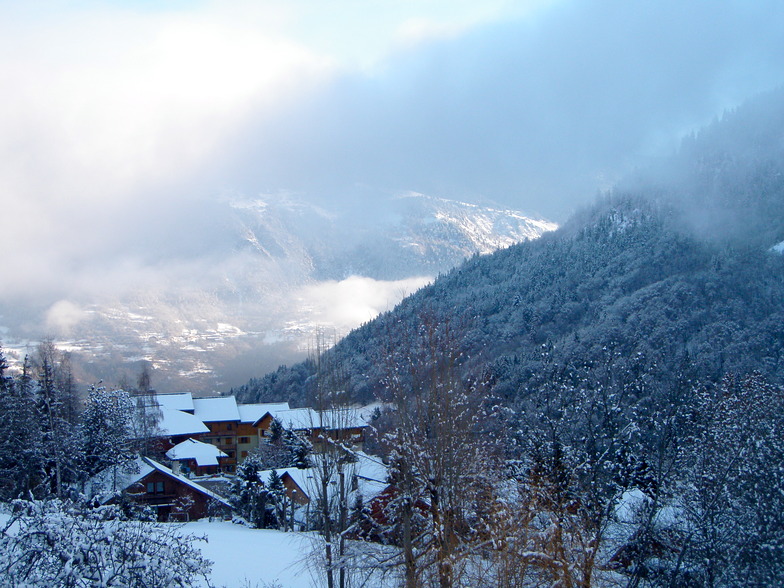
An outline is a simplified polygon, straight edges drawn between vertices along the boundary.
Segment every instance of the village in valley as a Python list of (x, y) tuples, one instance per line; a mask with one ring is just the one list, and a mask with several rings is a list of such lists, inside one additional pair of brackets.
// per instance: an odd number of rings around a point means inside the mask
[(164, 2), (0, 1), (0, 588), (720, 588), (784, 586), (784, 2), (497, 0)]
[[(87, 496), (104, 504), (126, 499), (152, 509), (158, 522), (199, 520), (205, 517), (230, 518), (235, 505), (231, 503), (231, 485), (252, 464), (256, 483), (274, 488), (279, 483), (284, 490), (262, 507), (273, 513), (261, 513), (261, 526), (286, 530), (312, 530), (321, 491), (320, 478), (324, 472), (317, 467), (328, 456), (349, 476), (345, 504), (356, 503), (358, 495), (368, 505), (390, 493), (389, 475), (381, 457), (370, 456), (362, 451), (368, 428), (369, 412), (346, 408), (318, 411), (311, 408), (290, 408), (288, 403), (238, 404), (233, 396), (194, 398), (191, 393), (151, 394), (137, 396), (136, 414), (152, 425), (148, 433), (148, 455), (138, 455), (132, 461), (114, 465), (90, 478), (84, 486)], [(329, 495), (328, 501), (339, 498)]]

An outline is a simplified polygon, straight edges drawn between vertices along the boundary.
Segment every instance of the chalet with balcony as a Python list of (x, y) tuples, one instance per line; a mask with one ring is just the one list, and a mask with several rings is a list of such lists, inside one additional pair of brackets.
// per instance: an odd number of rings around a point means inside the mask
[(209, 432), (200, 436), (199, 440), (205, 443), (211, 443), (227, 456), (222, 462), (222, 471), (231, 474), (235, 472), (238, 461), (237, 450), (237, 433), (241, 419), (236, 400), (232, 395), (224, 397), (198, 398), (193, 399), (194, 411), (194, 416), (201, 421), (208, 428)]
[(209, 516), (223, 516), (231, 513), (231, 506), (224, 498), (203, 487), (182, 475), (174, 472), (169, 468), (149, 458), (140, 457), (130, 464), (115, 466), (101, 472), (88, 481), (85, 488), (86, 494), (101, 504), (115, 504), (121, 495), (139, 504), (156, 509), (158, 522), (195, 520)]

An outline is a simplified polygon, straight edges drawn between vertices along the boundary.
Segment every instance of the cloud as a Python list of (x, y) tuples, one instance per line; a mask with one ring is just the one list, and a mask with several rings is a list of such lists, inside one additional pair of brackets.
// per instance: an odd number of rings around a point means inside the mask
[[(33, 301), (45, 312), (64, 299), (80, 307), (101, 296), (113, 297), (138, 289), (204, 288), (212, 292), (225, 282), (221, 264), (241, 262), (232, 253), (235, 226), (214, 200), (224, 188), (247, 195), (292, 193), (306, 200), (329, 200), (329, 210), (352, 209), (354, 222), (381, 214), (379, 202), (392, 194), (413, 191), (469, 201), (488, 200), (560, 221), (648, 157), (674, 148), (682, 135), (757, 92), (784, 83), (784, 6), (778, 2), (646, 1), (641, 2), (493, 1), (356, 2), (262, 1), (174, 3), (84, 2), (72, 5), (50, 1), (0, 5), (0, 189), (4, 227), (0, 235), (4, 272), (0, 300)], [(394, 298), (385, 284), (357, 283), (322, 287), (331, 307), (322, 309), (315, 294), (304, 293), (319, 316), (364, 321)], [(341, 288), (350, 292), (355, 309), (343, 306)]]
[(51, 306), (46, 314), (46, 327), (50, 330), (50, 334), (55, 334), (59, 336), (68, 336), (74, 327), (87, 317), (86, 313), (78, 305), (66, 300), (60, 300)]
[(298, 329), (311, 330), (318, 327), (327, 327), (335, 329), (340, 336), (347, 334), (352, 329), (371, 320), (384, 311), (391, 310), (407, 295), (412, 293), (432, 281), (432, 277), (414, 277), (402, 280), (386, 281), (359, 276), (352, 276), (340, 281), (328, 280), (304, 287), (293, 295), (299, 306), (298, 318), (289, 326)]
[(574, 208), (594, 198), (597, 189), (619, 178), (648, 158), (675, 148), (681, 136), (752, 95), (784, 81), (784, 38), (778, 33), (784, 25), (784, 8), (775, 3), (650, 2), (628, 3), (598, 1), (589, 3), (556, 3), (525, 17), (485, 24), (456, 36), (427, 43), (393, 55), (372, 72), (350, 72), (276, 120), (249, 127), (249, 135), (237, 142), (249, 156), (240, 156), (228, 175), (248, 187), (260, 181), (336, 198), (354, 195), (360, 203), (375, 191), (408, 190), (467, 199), (487, 198), (563, 221)]

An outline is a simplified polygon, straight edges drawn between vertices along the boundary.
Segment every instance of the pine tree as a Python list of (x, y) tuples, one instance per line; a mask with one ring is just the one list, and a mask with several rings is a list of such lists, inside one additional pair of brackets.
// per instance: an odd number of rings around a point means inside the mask
[(131, 450), (132, 440), (131, 422), (133, 407), (133, 402), (124, 390), (114, 390), (110, 391), (103, 387), (91, 386), (86, 407), (81, 417), (80, 434), (84, 459), (82, 470), (85, 476), (90, 476), (111, 466), (120, 466), (133, 462), (134, 454)]
[(0, 413), (3, 417), (0, 421), (0, 499), (7, 500), (20, 497), (39, 496), (43, 494), (41, 485), (45, 478), (44, 471), (44, 457), (41, 451), (38, 433), (39, 429), (33, 385), (28, 374), (29, 366), (26, 358), (21, 376), (15, 379), (5, 375), (7, 363), (0, 348)]
[(81, 460), (76, 418), (78, 401), (70, 372), (70, 365), (66, 358), (58, 352), (52, 341), (46, 340), (38, 346), (34, 359), (36, 390), (36, 409), (39, 425), (40, 439), (39, 444), (45, 463), (44, 468), (49, 479), (50, 491), (54, 495), (63, 496), (67, 485), (78, 477), (79, 464)]
[(263, 464), (257, 455), (251, 453), (237, 468), (236, 475), (231, 485), (231, 501), (236, 510), (253, 526), (257, 528), (267, 528), (271, 521), (269, 490), (264, 481), (260, 479), (259, 473), (263, 470)]
[(287, 500), (286, 489), (280, 476), (274, 468), (267, 481), (268, 497), (269, 508), (274, 512), (274, 521), (270, 521), (268, 527), (273, 528), (282, 529), (286, 527), (286, 520)]

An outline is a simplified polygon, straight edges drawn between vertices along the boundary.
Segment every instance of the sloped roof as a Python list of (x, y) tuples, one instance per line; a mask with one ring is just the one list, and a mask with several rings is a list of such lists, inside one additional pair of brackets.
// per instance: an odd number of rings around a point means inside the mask
[(317, 482), (314, 476), (313, 468), (300, 469), (296, 468), (274, 468), (276, 469), (262, 470), (258, 472), (259, 479), (266, 484), (273, 470), (282, 478), (287, 473), (305, 495), (309, 499), (317, 495)]
[(105, 504), (113, 498), (117, 492), (126, 490), (143, 479), (152, 472), (156, 470), (184, 485), (188, 486), (194, 490), (229, 507), (231, 506), (224, 498), (217, 494), (179, 474), (175, 474), (171, 469), (149, 458), (139, 456), (129, 467), (113, 466), (93, 476), (85, 485), (85, 490), (88, 496), (98, 499), (101, 504)]
[(159, 393), (154, 396), (159, 405), (163, 408), (182, 411), (193, 411), (194, 407), (192, 395), (189, 391), (182, 393), (175, 393), (165, 394)]
[[(350, 474), (356, 476), (358, 489), (365, 501), (373, 499), (389, 486), (388, 477), (389, 477), (388, 468), (379, 457), (369, 455), (362, 452), (352, 452), (358, 461), (346, 465), (345, 471)], [(321, 490), (319, 486), (319, 473), (316, 468), (279, 468), (274, 470), (281, 476), (288, 474), (309, 499), (313, 500)], [(266, 483), (273, 469), (260, 471), (258, 475), (260, 480)], [(329, 492), (337, 491), (334, 485), (330, 485)]]
[(159, 433), (163, 436), (169, 436), (190, 435), (209, 432), (209, 428), (197, 417), (188, 413), (179, 410), (167, 408), (161, 408), (161, 419), (158, 424)]
[(281, 403), (244, 404), (238, 404), (237, 406), (240, 416), (240, 421), (243, 423), (249, 423), (254, 424), (265, 416), (269, 412), (284, 410), (290, 410), (289, 404), (286, 402)]
[(267, 411), (272, 417), (280, 422), (284, 428), (292, 430), (300, 430), (314, 428), (319, 422), (317, 412), (309, 408), (296, 408), (298, 409), (278, 410)]
[(223, 397), (197, 398), (193, 399), (194, 411), (194, 415), (200, 420), (204, 422), (235, 421), (240, 421), (240, 416), (236, 400), (234, 396), (227, 396)]
[(279, 421), (288, 430), (301, 430), (318, 428), (332, 430), (366, 427), (368, 425), (354, 409), (334, 409), (323, 411), (317, 411), (311, 408), (298, 408), (296, 409), (267, 411), (271, 416)]
[(142, 479), (155, 469), (139, 456), (134, 461), (118, 466), (112, 466), (92, 476), (85, 484), (85, 494), (92, 498), (97, 498), (101, 504), (108, 502), (118, 492), (123, 491)]
[(218, 458), (228, 457), (229, 456), (214, 445), (205, 443), (190, 438), (174, 446), (165, 454), (169, 459), (176, 460), (182, 460), (195, 459), (198, 466), (218, 466)]

